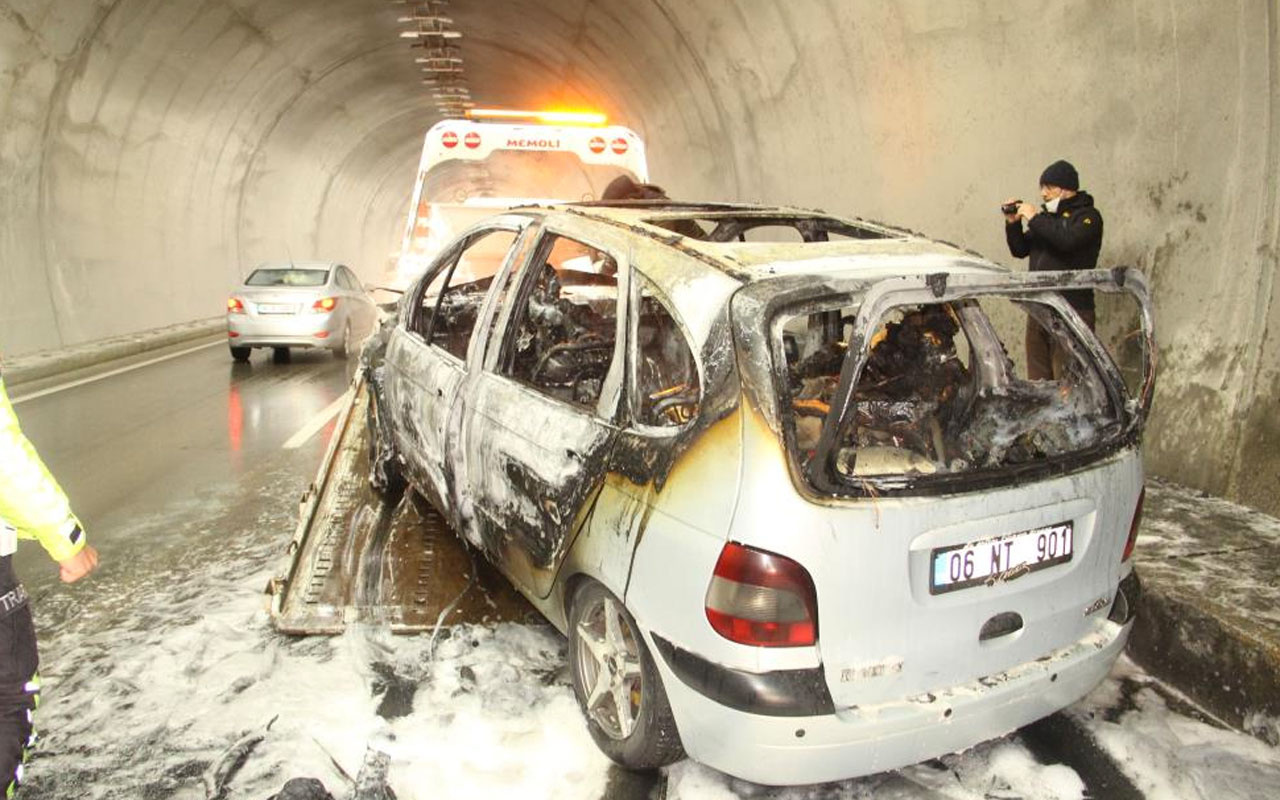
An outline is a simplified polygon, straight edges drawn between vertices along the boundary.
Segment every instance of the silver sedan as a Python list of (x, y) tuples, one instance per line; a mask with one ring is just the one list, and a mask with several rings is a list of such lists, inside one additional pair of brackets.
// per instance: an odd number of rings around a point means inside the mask
[(227, 327), (230, 352), (235, 361), (248, 361), (253, 347), (272, 347), (277, 356), (284, 356), (291, 347), (327, 348), (342, 359), (373, 330), (376, 320), (376, 306), (350, 267), (332, 262), (286, 262), (261, 264), (227, 300)]

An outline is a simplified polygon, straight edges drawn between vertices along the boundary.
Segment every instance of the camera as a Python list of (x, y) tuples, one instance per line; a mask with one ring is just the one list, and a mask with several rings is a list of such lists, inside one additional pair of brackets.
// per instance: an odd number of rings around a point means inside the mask
[(1001, 212), (1007, 215), (1015, 214), (1022, 202), (1021, 200), (1015, 200), (1011, 202), (1003, 204), (1000, 207)]

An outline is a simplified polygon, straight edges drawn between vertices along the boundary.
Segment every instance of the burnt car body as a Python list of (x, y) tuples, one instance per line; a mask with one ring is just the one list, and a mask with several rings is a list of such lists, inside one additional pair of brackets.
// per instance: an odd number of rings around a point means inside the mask
[[(1130, 558), (1143, 480), (1139, 439), (1153, 380), (1149, 302), (1141, 274), (1127, 270), (1014, 274), (970, 253), (893, 228), (792, 209), (642, 202), (518, 209), (473, 227), (446, 250), (411, 288), (367, 355), (374, 485), (412, 484), (569, 638), (574, 688), (594, 739), (609, 756), (629, 767), (653, 767), (687, 755), (736, 776), (771, 785), (826, 781), (895, 768), (996, 737), (1072, 703), (1102, 680), (1127, 640), (1138, 586)], [(1136, 300), (1142, 363), (1133, 385), (1058, 292), (1082, 286)], [(1025, 324), (1041, 324), (1057, 338), (1060, 376), (1027, 380), (1018, 353)]]

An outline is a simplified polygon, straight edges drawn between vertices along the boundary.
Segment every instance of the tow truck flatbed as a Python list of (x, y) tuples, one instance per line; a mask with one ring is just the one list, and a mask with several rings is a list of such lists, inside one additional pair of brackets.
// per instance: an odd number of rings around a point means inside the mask
[(367, 389), (361, 373), (353, 383), (316, 478), (302, 497), (298, 527), (286, 550), (283, 567), (268, 586), (273, 624), (281, 633), (338, 635), (354, 622), (383, 625), (398, 633), (427, 632), (438, 624), (483, 623), (527, 619), (537, 613), (483, 558), (473, 557), (445, 521), (424, 499), (411, 490), (384, 498), (369, 487)]

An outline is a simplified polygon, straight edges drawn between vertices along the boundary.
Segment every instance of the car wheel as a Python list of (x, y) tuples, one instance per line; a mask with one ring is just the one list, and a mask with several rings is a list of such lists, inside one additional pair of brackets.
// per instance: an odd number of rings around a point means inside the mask
[(333, 349), (333, 353), (336, 358), (342, 359), (346, 359), (350, 353), (351, 345), (351, 328), (350, 321), (346, 321), (344, 325), (341, 336), (337, 346)]
[(273, 347), (273, 363), (288, 363), (291, 357), (289, 347)]
[(652, 769), (678, 761), (685, 755), (659, 673), (633, 619), (620, 600), (598, 582), (587, 581), (575, 592), (569, 612), (569, 659), (574, 691), (593, 738), (602, 751), (618, 764), (631, 769)]
[(229, 346), (230, 353), (235, 362), (248, 362), (251, 354), (251, 348), (247, 347)]
[(374, 490), (383, 494), (393, 496), (400, 493), (405, 487), (406, 483), (394, 446), (389, 442), (390, 432), (384, 432), (380, 423), (375, 389), (370, 385), (367, 418), (367, 433), (369, 440), (369, 454), (370, 464), (369, 483)]

